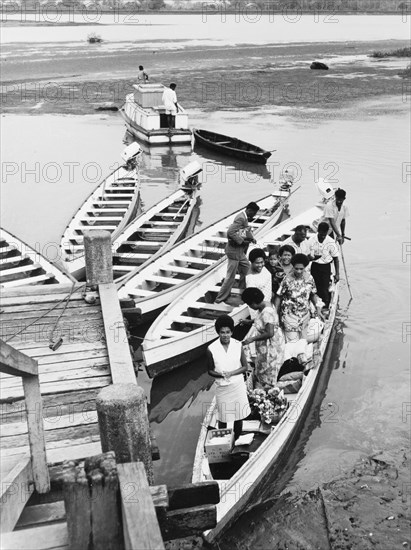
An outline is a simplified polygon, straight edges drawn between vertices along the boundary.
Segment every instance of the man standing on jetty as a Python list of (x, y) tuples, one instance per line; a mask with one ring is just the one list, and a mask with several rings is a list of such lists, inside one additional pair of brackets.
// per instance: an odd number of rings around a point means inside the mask
[(176, 93), (175, 91), (176, 87), (176, 83), (171, 83), (169, 88), (165, 88), (162, 96), (162, 100), (166, 111), (167, 118), (169, 130), (175, 128), (175, 117), (178, 111), (178, 106)]
[(335, 238), (338, 243), (342, 245), (344, 243), (346, 219), (349, 215), (348, 208), (343, 204), (346, 198), (346, 191), (339, 188), (335, 192), (334, 200), (327, 203), (325, 207), (322, 221), (327, 223), (330, 227), (329, 232), (330, 236)]
[(243, 290), (246, 288), (246, 277), (250, 268), (250, 263), (245, 255), (249, 244), (256, 242), (254, 238), (248, 223), (253, 220), (259, 209), (258, 205), (254, 202), (250, 202), (242, 212), (237, 215), (227, 231), (227, 238), (228, 240), (225, 251), (228, 259), (227, 273), (221, 288), (215, 300), (215, 303), (220, 303), (224, 301), (229, 297), (235, 281), (235, 276), (238, 270), (240, 277), (239, 288)]

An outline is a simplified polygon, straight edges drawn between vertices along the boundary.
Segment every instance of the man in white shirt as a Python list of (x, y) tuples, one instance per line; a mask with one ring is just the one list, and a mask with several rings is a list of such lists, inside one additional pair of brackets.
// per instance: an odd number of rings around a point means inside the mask
[(339, 248), (335, 240), (328, 236), (329, 226), (325, 221), (319, 224), (317, 234), (308, 239), (309, 255), (313, 260), (311, 266), (311, 275), (313, 276), (316, 286), (318, 295), (324, 303), (326, 308), (329, 308), (330, 298), (329, 288), (331, 273), (331, 264), (334, 263), (335, 268), (334, 281), (338, 283), (339, 277)]
[(322, 221), (328, 223), (330, 227), (329, 232), (330, 236), (335, 237), (338, 243), (343, 244), (344, 242), (346, 218), (349, 216), (348, 208), (343, 204), (346, 197), (346, 191), (340, 188), (335, 191), (335, 199), (327, 203), (324, 209)]
[(307, 238), (307, 227), (304, 225), (300, 225), (294, 228), (294, 235), (290, 236), (290, 237), (283, 241), (282, 245), (289, 245), (293, 247), (296, 253), (300, 253), (309, 256), (309, 250)]
[(168, 124), (169, 129), (175, 128), (175, 117), (178, 111), (177, 97), (175, 91), (176, 87), (176, 83), (171, 83), (169, 88), (165, 88), (162, 97), (162, 99), (166, 112)]

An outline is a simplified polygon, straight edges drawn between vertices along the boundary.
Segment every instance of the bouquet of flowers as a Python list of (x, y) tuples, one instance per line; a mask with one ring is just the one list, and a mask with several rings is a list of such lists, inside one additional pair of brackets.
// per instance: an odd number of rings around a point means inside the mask
[(259, 414), (262, 421), (267, 424), (276, 424), (287, 409), (287, 400), (284, 395), (284, 391), (276, 387), (266, 390), (258, 388), (259, 389), (248, 390), (248, 396), (251, 409)]

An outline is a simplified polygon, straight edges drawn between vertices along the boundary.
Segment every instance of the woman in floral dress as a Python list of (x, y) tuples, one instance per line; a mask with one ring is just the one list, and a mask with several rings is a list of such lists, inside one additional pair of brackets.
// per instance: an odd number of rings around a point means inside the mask
[(295, 254), (291, 261), (293, 268), (292, 272), (283, 280), (278, 290), (275, 300), (275, 307), (279, 316), (284, 329), (285, 337), (287, 342), (295, 342), (301, 339), (306, 339), (307, 335), (307, 330), (311, 315), (310, 312), (310, 301), (313, 303), (317, 310), (318, 315), (322, 318), (321, 311), (322, 303), (316, 293), (316, 286), (313, 277), (306, 270), (309, 260), (307, 256), (303, 254)]
[(242, 300), (252, 309), (256, 311), (256, 316), (254, 320), (254, 330), (251, 336), (247, 337), (242, 343), (245, 345), (255, 342), (256, 351), (255, 370), (256, 386), (264, 389), (268, 389), (276, 385), (277, 376), (284, 359), (284, 338), (280, 328), (277, 314), (271, 303), (264, 300), (264, 296), (261, 290), (254, 287), (250, 287), (245, 289), (242, 295)]

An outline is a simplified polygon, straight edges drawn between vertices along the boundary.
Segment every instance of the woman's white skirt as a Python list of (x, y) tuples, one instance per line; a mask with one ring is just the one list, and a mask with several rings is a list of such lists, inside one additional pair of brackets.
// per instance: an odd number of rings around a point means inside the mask
[(218, 412), (218, 419), (222, 422), (232, 422), (246, 418), (251, 412), (248, 400), (246, 384), (241, 374), (241, 378), (237, 380), (230, 380), (230, 384), (226, 385), (220, 385), (216, 387), (216, 397)]

